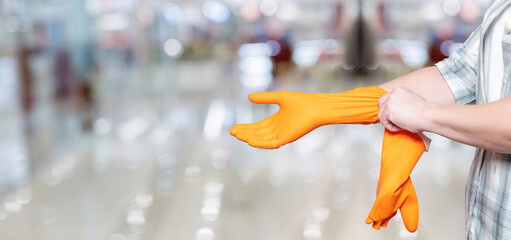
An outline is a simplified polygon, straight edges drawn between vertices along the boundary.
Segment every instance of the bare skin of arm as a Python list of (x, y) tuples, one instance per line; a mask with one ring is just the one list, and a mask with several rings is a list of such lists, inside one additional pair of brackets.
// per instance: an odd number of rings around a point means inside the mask
[(424, 98), (429, 102), (440, 105), (455, 104), (455, 99), (450, 89), (437, 67), (433, 66), (431, 67), (423, 68), (402, 76), (393, 80), (380, 85), (378, 86), (389, 92), (394, 88), (399, 86), (408, 88)]
[(435, 133), (456, 141), (473, 146), (501, 153), (511, 153), (511, 106), (511, 98), (506, 98), (495, 102), (476, 105), (465, 105), (455, 104), (454, 98), (448, 86), (436, 67), (431, 67), (416, 71), (379, 86), (389, 92), (379, 99), (379, 110), (378, 119), (389, 131), (397, 131), (404, 129), (413, 132), (420, 132), (424, 131)]

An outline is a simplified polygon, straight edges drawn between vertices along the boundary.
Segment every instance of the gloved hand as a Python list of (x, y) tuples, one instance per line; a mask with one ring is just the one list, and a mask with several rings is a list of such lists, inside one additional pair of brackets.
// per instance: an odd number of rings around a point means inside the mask
[(378, 98), (387, 92), (376, 86), (370, 87), (360, 88), (340, 93), (333, 93), (315, 94), (283, 91), (258, 93), (249, 95), (249, 100), (255, 103), (264, 104), (278, 104), (280, 108), (278, 112), (264, 120), (256, 123), (246, 124), (238, 124), (232, 127), (230, 131), (232, 135), (254, 147), (261, 148), (278, 148), (285, 144), (292, 142), (318, 127), (330, 124), (366, 124), (377, 123), (378, 103)]
[(373, 224), (373, 228), (378, 229), (387, 226), (388, 222), (396, 213), (399, 208), (400, 210), (404, 224), (408, 231), (412, 232), (416, 231), (418, 224), (418, 202), (415, 190), (409, 176), (415, 165), (429, 144), (429, 139), (424, 136), (406, 131), (392, 132), (385, 130), (383, 143), (380, 176), (377, 189), (377, 197), (372, 209), (366, 221), (367, 224)]

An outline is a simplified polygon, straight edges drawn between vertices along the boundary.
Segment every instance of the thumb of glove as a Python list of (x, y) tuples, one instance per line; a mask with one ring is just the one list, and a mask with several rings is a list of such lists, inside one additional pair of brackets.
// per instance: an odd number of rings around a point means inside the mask
[(280, 93), (278, 92), (260, 92), (262, 93), (258, 93), (250, 94), (248, 97), (251, 102), (259, 104), (279, 104), (280, 102)]
[[(409, 232), (414, 232), (417, 230), (418, 226), (419, 216), (418, 201), (415, 190), (413, 186), (413, 184), (409, 184), (411, 189), (410, 188), (410, 193), (402, 205), (400, 209), (401, 214), (404, 224), (406, 228)], [(411, 181), (410, 178), (409, 181)]]

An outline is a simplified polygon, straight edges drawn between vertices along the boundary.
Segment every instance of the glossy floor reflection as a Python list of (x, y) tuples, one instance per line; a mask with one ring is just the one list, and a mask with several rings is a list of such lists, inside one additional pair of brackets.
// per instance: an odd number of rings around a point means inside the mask
[[(103, 84), (116, 84), (123, 75), (124, 90), (114, 96), (108, 94), (107, 87), (99, 87), (100, 118), (95, 120), (92, 133), (73, 133), (73, 121), (65, 107), (48, 105), (50, 114), (33, 116), (39, 125), (26, 141), (33, 154), (37, 169), (27, 183), (8, 191), (0, 196), (0, 239), (98, 239), (119, 240), (130, 239), (219, 240), (376, 239), (458, 239), (464, 237), (464, 185), (474, 149), (433, 135), (431, 150), (423, 156), (412, 175), (419, 199), (420, 209), (420, 223), (417, 233), (407, 233), (398, 215), (391, 221), (388, 228), (377, 231), (364, 223), (373, 203), (378, 175), (383, 129), (380, 125), (364, 126), (343, 125), (322, 127), (293, 143), (276, 150), (254, 149), (230, 136), (228, 130), (234, 123), (258, 121), (276, 111), (275, 107), (248, 103), (246, 96), (250, 91), (243, 89), (227, 67), (205, 62), (199, 66), (195, 63), (180, 63), (176, 76), (178, 83), (164, 80), (170, 76), (153, 69), (150, 81), (128, 72), (116, 71), (117, 76)], [(392, 77), (397, 70), (381, 69), (370, 76), (352, 76), (334, 67), (321, 65), (311, 69), (293, 69), (276, 79), (273, 90), (316, 92), (338, 92), (360, 86), (373, 85)], [(69, 124), (56, 124), (50, 118), (66, 118)], [(142, 80), (150, 82), (141, 87)]]

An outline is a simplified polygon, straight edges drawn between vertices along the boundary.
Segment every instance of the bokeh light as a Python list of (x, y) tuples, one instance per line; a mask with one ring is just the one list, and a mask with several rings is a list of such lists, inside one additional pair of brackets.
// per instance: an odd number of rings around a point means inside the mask
[(275, 0), (262, 0), (260, 4), (260, 9), (261, 11), (264, 16), (272, 16), (276, 14), (278, 10), (278, 2)]
[(230, 15), (230, 11), (229, 9), (224, 3), (216, 1), (208, 1), (204, 3), (202, 10), (203, 14), (212, 22), (217, 23), (223, 23), (227, 21), (229, 19)]
[(168, 23), (172, 25), (176, 25), (180, 23), (182, 21), (183, 15), (182, 10), (180, 6), (174, 3), (168, 3), (164, 6), (163, 11), (163, 13), (165, 18), (168, 22)]
[(184, 50), (184, 48), (180, 41), (176, 39), (168, 39), (164, 44), (164, 50), (167, 55), (173, 58), (178, 58), (183, 54)]

